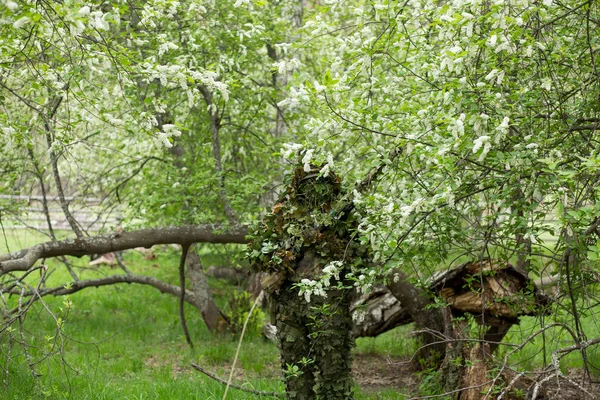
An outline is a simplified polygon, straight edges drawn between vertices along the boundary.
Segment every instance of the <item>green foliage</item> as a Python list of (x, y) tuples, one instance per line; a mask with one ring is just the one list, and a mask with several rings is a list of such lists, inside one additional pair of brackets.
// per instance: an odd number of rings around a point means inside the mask
[[(70, 296), (73, 305), (64, 327), (67, 337), (65, 359), (69, 366), (64, 367), (60, 359), (40, 364), (37, 370), (41, 375), (35, 382), (22, 356), (10, 363), (10, 380), (8, 388), (3, 387), (2, 399), (95, 399), (109, 400), (139, 398), (170, 399), (179, 398), (205, 400), (222, 398), (224, 386), (193, 370), (189, 365), (194, 362), (223, 377), (228, 375), (238, 341), (228, 337), (211, 336), (196, 309), (187, 306), (186, 314), (190, 330), (196, 347), (194, 353), (186, 346), (177, 314), (178, 302), (177, 298), (159, 293), (156, 289), (138, 285), (121, 285), (81, 291)], [(243, 373), (243, 378), (236, 376), (235, 381), (256, 389), (282, 392), (282, 388), (277, 347), (272, 343), (252, 335), (242, 348), (238, 365)], [(133, 272), (154, 276), (163, 280), (177, 282), (178, 255), (159, 251), (157, 260), (147, 261), (134, 251), (125, 255), (125, 262)], [(44, 313), (40, 303), (26, 321), (26, 327), (44, 343), (44, 335), (54, 335), (56, 323)], [(388, 354), (391, 344), (404, 342), (403, 332), (390, 332), (381, 338), (369, 338), (369, 354)], [(48, 286), (70, 280), (68, 273), (57, 263), (50, 259), (49, 266), (56, 269), (49, 278)], [(46, 297), (45, 301), (53, 311), (65, 306), (63, 297)], [(82, 279), (101, 277), (110, 271), (105, 267), (98, 270), (88, 270), (83, 273)], [(240, 289), (224, 285), (222, 297), (216, 298), (218, 302), (226, 301), (230, 294)], [(257, 399), (257, 396), (238, 391), (233, 394), (237, 399)], [(357, 387), (357, 399), (376, 399), (377, 394), (361, 393)], [(6, 365), (5, 343), (0, 343), (0, 365)], [(386, 398), (404, 398), (389, 388), (385, 393)], [(23, 231), (9, 231), (9, 238), (17, 240)], [(70, 260), (76, 266), (85, 266), (85, 260), (75, 258)]]
[(326, 260), (340, 260), (343, 256), (342, 252), (346, 246), (345, 237), (337, 234), (352, 226), (351, 219), (344, 215), (342, 209), (345, 205), (341, 196), (341, 178), (330, 172), (325, 176), (320, 176), (320, 167), (312, 166), (307, 171), (302, 167), (297, 167), (294, 171), (286, 191), (282, 194), (265, 220), (254, 229), (254, 233), (250, 236), (251, 242), (249, 246), (248, 255), (252, 265), (257, 271), (280, 271), (290, 274), (294, 272), (298, 256), (302, 256), (306, 249), (313, 248)]
[[(229, 327), (233, 333), (241, 333), (242, 329), (254, 302), (251, 294), (245, 291), (236, 290), (231, 293), (226, 307), (225, 312), (229, 318)], [(257, 336), (260, 334), (262, 326), (264, 325), (265, 317), (264, 313), (257, 306), (249, 318), (246, 328), (245, 336)]]
[(438, 370), (426, 370), (421, 373), (422, 379), (418, 388), (419, 396), (434, 396), (442, 400), (450, 400), (453, 398), (450, 396), (444, 396), (443, 393), (445, 393), (443, 382), (442, 383), (443, 378)]
[[(338, 204), (322, 202), (338, 189), (326, 182), (327, 170), (319, 169), (320, 179), (301, 181), (289, 195), (318, 211), (319, 218), (286, 199), (254, 236), (250, 254), (258, 270), (291, 274), (296, 256), (308, 248), (338, 261), (345, 252), (334, 231), (314, 228), (339, 226), (367, 248), (382, 270), (375, 271), (357, 249), (346, 266), (357, 281), (402, 267), (418, 281), (453, 263), (454, 257), (493, 258), (521, 263), (533, 275), (558, 273), (560, 293), (553, 319), (574, 327), (579, 341), (598, 329), (580, 322), (595, 315), (599, 252), (597, 221), (600, 217), (597, 182), (600, 171), (599, 133), (598, 2), (514, 1), (329, 1), (298, 11), (298, 1), (197, 1), (34, 2), (5, 0), (0, 7), (0, 160), (0, 195), (38, 193), (40, 181), (48, 181), (50, 154), (58, 154), (60, 170), (72, 195), (107, 197), (107, 209), (121, 209), (124, 226), (234, 221), (226, 215), (229, 204), (243, 223), (255, 219), (268, 192), (279, 185), (287, 150), (302, 147), (303, 164), (324, 162), (348, 183), (363, 179), (373, 166), (384, 165), (379, 181), (366, 194), (352, 194), (357, 213), (345, 227), (336, 218), (346, 218)], [(17, 204), (2, 201), (0, 218), (20, 212)]]

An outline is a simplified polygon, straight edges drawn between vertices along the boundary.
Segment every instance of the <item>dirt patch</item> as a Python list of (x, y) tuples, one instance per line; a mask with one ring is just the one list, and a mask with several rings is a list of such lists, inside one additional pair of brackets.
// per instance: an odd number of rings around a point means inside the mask
[[(352, 376), (365, 393), (375, 393), (389, 389), (410, 395), (416, 395), (421, 379), (414, 367), (407, 359), (371, 354), (353, 354)], [(600, 400), (600, 383), (588, 383), (582, 370), (572, 370), (565, 376), (555, 377), (547, 380), (537, 388), (536, 400)], [(152, 369), (170, 366), (171, 373), (175, 379), (184, 374), (194, 374), (198, 373), (185, 364), (180, 356), (167, 357), (156, 354), (145, 359), (145, 367)], [(256, 378), (279, 379), (281, 375), (278, 362), (274, 361), (264, 365), (260, 372), (244, 369), (238, 363), (233, 378), (234, 383), (240, 384), (247, 380)], [(536, 379), (540, 376), (534, 372), (520, 377), (514, 385), (514, 390), (507, 391), (503, 396), (503, 400), (520, 400), (532, 398)], [(203, 367), (225, 380), (229, 375), (231, 363), (221, 362)], [(502, 377), (505, 383), (512, 382), (515, 377), (514, 372), (507, 370)]]
[(370, 392), (375, 392), (384, 389), (394, 389), (406, 393), (414, 392), (418, 386), (418, 377), (412, 364), (404, 359), (387, 357), (379, 355), (359, 354), (353, 355), (353, 365), (352, 369), (353, 377), (363, 390)]

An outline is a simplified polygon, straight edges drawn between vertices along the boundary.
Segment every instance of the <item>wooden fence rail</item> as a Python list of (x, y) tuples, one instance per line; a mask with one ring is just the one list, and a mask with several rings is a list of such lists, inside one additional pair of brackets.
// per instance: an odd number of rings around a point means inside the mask
[[(79, 224), (87, 231), (95, 232), (105, 228), (117, 227), (122, 219), (122, 214), (119, 209), (104, 210), (102, 206), (102, 199), (93, 197), (79, 197), (69, 196), (64, 198), (69, 204), (69, 209)], [(35, 195), (0, 195), (0, 200), (7, 200), (27, 204), (19, 208), (19, 215), (5, 213), (6, 209), (0, 205), (0, 216), (4, 229), (26, 229), (47, 230), (46, 216), (42, 207), (43, 196)], [(61, 208), (58, 196), (46, 196), (50, 218), (53, 228), (57, 230), (67, 230), (71, 229)]]

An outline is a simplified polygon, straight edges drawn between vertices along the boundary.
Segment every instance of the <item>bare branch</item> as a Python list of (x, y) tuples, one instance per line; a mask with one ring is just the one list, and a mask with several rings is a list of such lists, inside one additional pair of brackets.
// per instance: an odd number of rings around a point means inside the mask
[[(228, 385), (239, 390), (254, 394), (271, 397), (284, 398), (284, 394), (276, 392), (268, 392), (260, 391), (240, 386), (233, 384)], [(195, 363), (191, 363), (192, 367), (218, 382), (226, 385), (227, 381), (207, 371)]]
[[(179, 297), (181, 296), (181, 291), (179, 287), (175, 285), (169, 284), (158, 279), (150, 276), (130, 274), (122, 274), (118, 275), (113, 275), (96, 279), (82, 280), (52, 288), (46, 288), (24, 292), (22, 296), (34, 296), (41, 297), (49, 295), (58, 296), (75, 293), (84, 289), (91, 287), (97, 287), (111, 285), (121, 283), (133, 283), (149, 285), (157, 289), (163, 293), (167, 293)], [(195, 293), (188, 290), (185, 294), (185, 300), (193, 305)], [(13, 293), (18, 294), (12, 289), (9, 293)]]
[(180, 319), (182, 326), (183, 331), (185, 335), (188, 344), (193, 350), (194, 346), (190, 336), (186, 321), (185, 314), (185, 308), (184, 306), (186, 290), (185, 283), (185, 264), (189, 249), (190, 249), (190, 243), (186, 243), (182, 245), (182, 252), (181, 256), (179, 269), (180, 283), (180, 298), (179, 307)]
[(225, 191), (225, 184), (221, 153), (220, 136), (221, 118), (219, 117), (217, 109), (214, 103), (212, 94), (205, 85), (199, 85), (198, 87), (204, 98), (210, 114), (212, 141), (212, 148), (218, 180), (220, 188), (218, 194), (224, 208), (225, 213), (230, 223), (237, 224), (238, 220)]
[(246, 236), (248, 229), (244, 226), (235, 227), (226, 232), (219, 232), (220, 226), (216, 225), (186, 225), (182, 226), (154, 228), (89, 237), (52, 242), (47, 242), (16, 252), (0, 255), (0, 275), (14, 271), (24, 271), (30, 268), (38, 259), (62, 256), (71, 256), (80, 257), (86, 255), (107, 253), (140, 247), (149, 248), (157, 244), (211, 243), (234, 243), (243, 244), (247, 243)]

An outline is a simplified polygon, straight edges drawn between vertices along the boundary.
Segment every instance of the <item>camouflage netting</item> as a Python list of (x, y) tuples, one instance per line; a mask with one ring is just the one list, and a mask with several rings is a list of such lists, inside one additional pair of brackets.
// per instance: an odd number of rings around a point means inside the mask
[[(249, 254), (255, 269), (267, 273), (262, 286), (271, 295), (272, 313), (277, 329), (288, 399), (352, 399), (352, 381), (350, 375), (350, 351), (354, 344), (350, 334), (352, 323), (350, 308), (352, 283), (347, 280), (351, 267), (367, 262), (368, 251), (353, 240), (357, 225), (350, 211), (349, 203), (341, 187), (341, 178), (331, 171), (325, 176), (319, 175), (319, 166), (314, 166), (307, 172), (301, 167), (297, 168), (291, 178), (291, 183), (252, 237)], [(309, 303), (302, 294), (301, 285), (309, 281), (317, 281), (322, 278), (324, 268), (336, 261), (339, 270), (320, 293), (313, 293)]]

